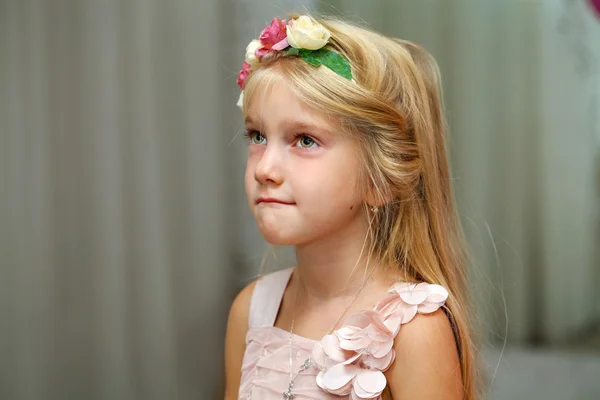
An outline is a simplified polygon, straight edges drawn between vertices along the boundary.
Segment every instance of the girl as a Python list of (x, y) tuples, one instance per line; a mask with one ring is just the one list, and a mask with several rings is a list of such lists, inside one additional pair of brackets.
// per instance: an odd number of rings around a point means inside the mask
[(463, 253), (450, 183), (438, 71), (435, 61), (425, 50), (410, 42), (389, 38), (343, 21), (297, 16), (288, 21), (275, 18), (247, 48), (246, 59), (237, 81), (243, 91), (238, 104), (243, 110), (249, 143), (245, 192), (262, 236), (273, 245), (295, 245), (298, 266), (266, 275), (243, 289), (231, 306), (226, 339), (226, 399), (421, 399), (474, 399), (472, 348), (464, 290)]

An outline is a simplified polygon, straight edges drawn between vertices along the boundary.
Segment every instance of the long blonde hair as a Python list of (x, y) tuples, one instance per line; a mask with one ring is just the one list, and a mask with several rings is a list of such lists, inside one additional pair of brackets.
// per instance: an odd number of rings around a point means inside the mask
[(356, 139), (364, 170), (358, 171), (360, 184), (366, 193), (376, 193), (380, 211), (375, 214), (370, 232), (370, 253), (380, 264), (396, 270), (405, 280), (435, 283), (444, 286), (451, 294), (446, 304), (455, 332), (461, 365), (465, 399), (476, 399), (474, 351), (466, 290), (466, 258), (460, 225), (457, 219), (446, 150), (446, 128), (442, 100), (439, 69), (433, 57), (421, 47), (408, 41), (389, 38), (362, 27), (333, 18), (315, 19), (332, 32), (328, 47), (344, 56), (351, 65), (354, 83), (323, 67), (317, 69), (300, 59), (273, 52), (262, 58), (260, 67), (246, 81), (243, 109), (247, 109), (254, 92), (277, 76), (283, 76), (294, 94), (303, 102), (327, 113), (341, 124), (342, 131)]

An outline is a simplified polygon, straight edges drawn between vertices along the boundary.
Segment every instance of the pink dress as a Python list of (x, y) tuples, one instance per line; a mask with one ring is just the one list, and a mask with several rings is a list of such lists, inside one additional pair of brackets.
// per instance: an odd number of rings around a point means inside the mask
[[(431, 313), (443, 306), (449, 294), (442, 286), (431, 284), (396, 283), (388, 291), (388, 295), (371, 310), (362, 311), (348, 316), (340, 328), (318, 341), (294, 335), (292, 341), (293, 374), (294, 378), (293, 400), (314, 399), (381, 399), (381, 395), (387, 384), (384, 374), (396, 357), (392, 344), (402, 325), (411, 321), (417, 313)], [(293, 268), (270, 273), (260, 279), (255, 286), (250, 305), (249, 322), (239, 393), (239, 400), (285, 400), (283, 393), (287, 391), (289, 380), (289, 332), (274, 326), (282, 298)], [(301, 365), (310, 357), (310, 367), (300, 371)]]

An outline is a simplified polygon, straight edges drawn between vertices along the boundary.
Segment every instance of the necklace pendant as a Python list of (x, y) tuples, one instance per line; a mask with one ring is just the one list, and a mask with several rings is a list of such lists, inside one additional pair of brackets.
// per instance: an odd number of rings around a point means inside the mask
[(292, 391), (294, 383), (293, 378), (288, 384), (288, 390), (284, 392), (283, 393), (284, 399), (286, 400), (290, 400), (294, 398), (295, 396), (295, 395)]
[(311, 359), (309, 356), (304, 362), (302, 366), (301, 364), (300, 371), (303, 371), (309, 368), (310, 368), (311, 364)]

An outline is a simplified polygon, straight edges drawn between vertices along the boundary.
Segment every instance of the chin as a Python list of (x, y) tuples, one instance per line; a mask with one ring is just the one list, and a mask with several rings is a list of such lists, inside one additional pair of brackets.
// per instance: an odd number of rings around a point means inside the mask
[(297, 232), (289, 228), (297, 224), (292, 220), (283, 216), (268, 212), (266, 213), (261, 213), (255, 214), (255, 217), (259, 231), (264, 240), (271, 245), (282, 246), (296, 245), (298, 237)]
[(264, 230), (260, 229), (261, 234), (264, 240), (268, 243), (275, 246), (293, 246), (299, 243), (297, 239), (294, 235), (286, 235), (279, 232), (267, 231), (266, 233)]
[(268, 224), (259, 224), (258, 227), (262, 237), (269, 244), (277, 246), (294, 246), (299, 244), (306, 240), (306, 235), (302, 235), (300, 232), (289, 229), (290, 224), (283, 226)]

